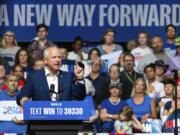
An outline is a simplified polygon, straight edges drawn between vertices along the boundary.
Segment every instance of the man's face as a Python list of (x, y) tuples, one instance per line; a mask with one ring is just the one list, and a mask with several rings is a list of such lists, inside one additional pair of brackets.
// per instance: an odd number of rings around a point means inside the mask
[(128, 56), (128, 55), (124, 57), (124, 68), (126, 71), (130, 71), (133, 70), (134, 65), (134, 61), (132, 57), (133, 56)]
[(115, 65), (111, 67), (110, 70), (109, 74), (110, 78), (114, 79), (118, 79), (120, 75), (119, 69), (117, 65), (116, 67)]
[(146, 76), (149, 80), (153, 80), (155, 77), (155, 72), (153, 68), (150, 67), (146, 68), (145, 74), (146, 72)]
[(44, 58), (45, 63), (48, 68), (53, 71), (58, 71), (61, 65), (61, 56), (58, 48), (50, 48), (48, 51), (48, 56)]
[(46, 39), (46, 38), (48, 34), (48, 33), (44, 27), (40, 28), (37, 32), (37, 36), (40, 37), (38, 38), (43, 40), (44, 39)]
[(168, 39), (174, 39), (176, 35), (176, 33), (175, 29), (171, 26), (170, 25), (167, 29), (166, 36), (167, 34)]
[(92, 64), (91, 66), (92, 68), (92, 72), (97, 73), (100, 71), (101, 67), (101, 61), (99, 59), (95, 59)]
[(165, 87), (164, 88), (166, 95), (173, 95), (174, 87), (172, 84), (167, 84), (163, 86)]
[(7, 90), (9, 93), (13, 93), (17, 91), (18, 89), (18, 78), (15, 76), (9, 76), (7, 82), (6, 80)]
[(162, 39), (158, 37), (154, 37), (152, 40), (151, 46), (154, 52), (155, 53), (159, 53), (163, 52), (163, 43)]

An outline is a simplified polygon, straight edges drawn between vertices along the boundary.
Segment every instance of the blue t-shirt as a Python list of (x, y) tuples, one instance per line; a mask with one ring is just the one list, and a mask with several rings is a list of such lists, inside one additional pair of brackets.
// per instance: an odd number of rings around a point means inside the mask
[[(26, 133), (27, 127), (27, 125), (17, 124), (16, 124), (12, 121), (0, 121), (0, 133)], [(11, 97), (7, 94), (6, 90), (5, 90), (1, 92), (0, 93), (0, 101), (7, 101), (9, 100), (14, 101), (12, 100), (16, 101), (16, 99), (17, 95), (21, 92), (19, 91), (17, 92), (15, 96)]]
[(136, 115), (139, 120), (141, 120), (142, 117), (146, 114), (152, 114), (151, 109), (151, 104), (152, 98), (148, 97), (149, 96), (144, 96), (144, 101), (140, 104), (135, 104), (134, 99), (135, 98), (131, 98), (126, 101), (129, 107), (132, 107), (133, 109), (134, 114)]
[(167, 54), (172, 57), (176, 56), (177, 54), (176, 48), (175, 44), (171, 44), (166, 42), (164, 42), (164, 50), (166, 53)]
[[(119, 114), (120, 109), (124, 107), (124, 106), (128, 106), (127, 105), (126, 101), (122, 100), (119, 100), (121, 101), (117, 104), (112, 104), (109, 99), (105, 99), (107, 100), (102, 101), (101, 105), (101, 109), (106, 109), (108, 114)], [(106, 131), (106, 129), (110, 129), (112, 131), (114, 127), (114, 124), (115, 120), (111, 120), (111, 121), (104, 122), (103, 125), (103, 130)]]
[[(103, 55), (107, 54), (103, 49), (103, 45), (99, 45), (95, 48), (98, 48), (99, 52), (100, 50), (101, 55)], [(115, 50), (114, 48), (113, 52), (122, 50), (123, 52), (123, 47), (122, 49), (121, 45), (116, 44), (115, 46)]]
[[(170, 110), (172, 106), (172, 101), (169, 101), (165, 104), (164, 109), (165, 110)], [(180, 113), (180, 109), (178, 109), (178, 113)]]

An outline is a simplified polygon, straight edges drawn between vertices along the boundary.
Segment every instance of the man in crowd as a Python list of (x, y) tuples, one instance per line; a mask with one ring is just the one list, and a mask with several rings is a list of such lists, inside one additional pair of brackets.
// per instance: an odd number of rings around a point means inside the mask
[(101, 74), (100, 73), (101, 68), (102, 66), (102, 62), (100, 58), (97, 58), (93, 60), (91, 66), (92, 70), (89, 76), (86, 77), (90, 80), (91, 80), (95, 89), (95, 94), (93, 98), (94, 98), (94, 103), (96, 108), (98, 108), (98, 107), (103, 100), (107, 98), (108, 98), (109, 94), (109, 90), (108, 89), (109, 83), (108, 79)]
[(169, 69), (170, 70), (177, 69), (175, 70), (180, 70), (180, 43), (175, 43), (177, 52), (177, 56), (176, 56), (172, 58), (168, 61)]
[(51, 46), (55, 46), (55, 44), (47, 40), (48, 31), (48, 27), (44, 24), (39, 24), (36, 29), (37, 34), (38, 38), (39, 39), (28, 47), (28, 51), (29, 51), (31, 56), (32, 56), (33, 59), (42, 58), (43, 58), (43, 52), (46, 48)]
[(166, 53), (167, 54), (171, 57), (175, 57), (175, 56), (177, 52), (176, 51), (175, 41), (176, 31), (176, 27), (172, 24), (168, 24), (170, 25), (167, 25), (165, 29), (166, 31), (167, 40), (168, 41), (164, 42), (164, 49)]
[(122, 99), (126, 100), (126, 99), (130, 98), (132, 90), (134, 83), (136, 80), (136, 79), (140, 78), (144, 78), (142, 77), (144, 76), (134, 71), (135, 61), (135, 60), (134, 56), (130, 53), (125, 53), (123, 58), (124, 64), (124, 71), (121, 72), (120, 75), (121, 73), (120, 78), (120, 82), (122, 85)]
[(62, 61), (59, 51), (60, 50), (56, 47), (48, 47), (44, 52), (44, 59), (46, 66), (42, 69), (37, 71), (30, 74), (29, 75), (25, 84), (17, 98), (17, 103), (23, 106), (23, 102), (28, 100), (32, 97), (32, 100), (41, 101), (51, 100), (55, 101), (64, 100), (80, 100), (84, 99), (86, 92), (85, 93), (85, 88), (83, 80), (83, 75), (84, 71), (76, 62), (74, 69), (74, 74), (66, 72), (64, 72), (60, 70), (59, 69), (61, 65), (61, 59)]
[(159, 36), (154, 36), (152, 39), (151, 45), (153, 52), (152, 54), (145, 55), (140, 62), (137, 68), (138, 72), (139, 73), (143, 73), (145, 66), (146, 66), (151, 63), (153, 63), (158, 60), (162, 60), (166, 65), (167, 63), (167, 62), (169, 59), (169, 57), (165, 52), (163, 48), (164, 48), (163, 41), (161, 37)]
[(61, 57), (63, 58), (61, 59), (67, 60), (68, 58), (68, 50), (65, 48), (59, 48)]
[(165, 96), (157, 99), (156, 101), (157, 107), (158, 112), (159, 110), (160, 116), (161, 117), (162, 117), (162, 113), (164, 109), (164, 107), (167, 102), (172, 100), (173, 98), (174, 92), (175, 84), (173, 80), (167, 80), (165, 81), (164, 82), (164, 86)]
[[(12, 74), (11, 74), (7, 77), (6, 86), (7, 84), (7, 89), (1, 92), (0, 93), (0, 101), (16, 101), (16, 98), (20, 91), (18, 91), (18, 79), (16, 75)], [(0, 123), (1, 127), (0, 129), (0, 133), (4, 132), (9, 133), (25, 133), (27, 128), (27, 126), (26, 126), (24, 121), (20, 120), (17, 120), (17, 118), (14, 118), (13, 121), (1, 121)]]

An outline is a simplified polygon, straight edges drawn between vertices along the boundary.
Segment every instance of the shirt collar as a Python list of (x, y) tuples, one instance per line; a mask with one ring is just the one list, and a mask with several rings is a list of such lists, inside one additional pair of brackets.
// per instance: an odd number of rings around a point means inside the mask
[[(46, 66), (45, 69), (45, 76), (52, 76), (52, 75), (48, 69), (47, 68)], [(59, 70), (56, 74), (57, 77), (59, 74)]]

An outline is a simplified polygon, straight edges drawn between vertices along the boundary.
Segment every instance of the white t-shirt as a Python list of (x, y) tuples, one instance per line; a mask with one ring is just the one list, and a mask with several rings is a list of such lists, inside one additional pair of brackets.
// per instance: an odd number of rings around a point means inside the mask
[[(68, 59), (71, 60), (75, 60), (80, 61), (80, 56), (73, 51), (72, 51), (68, 53)], [(84, 60), (88, 59), (88, 54), (84, 53), (83, 51), (82, 54)]]
[(14, 64), (15, 56), (17, 52), (20, 48), (19, 46), (15, 46), (14, 48), (8, 49), (10, 48), (6, 49), (4, 48), (0, 48), (0, 55), (5, 58), (6, 58), (6, 59), (9, 64), (9, 66), (14, 66)]
[(133, 54), (135, 58), (135, 65), (134, 69), (137, 73), (137, 69), (138, 65), (142, 59), (145, 55), (150, 54), (152, 53), (152, 49), (148, 47), (144, 48), (138, 47), (134, 49), (131, 51), (131, 54)]
[[(155, 80), (156, 81), (152, 82), (152, 87), (153, 85), (155, 89), (151, 94), (150, 92), (149, 97), (153, 98), (154, 99), (161, 98), (159, 97), (164, 97), (165, 95), (164, 87), (163, 83), (159, 82)], [(148, 81), (146, 81), (147, 89), (148, 87)]]

